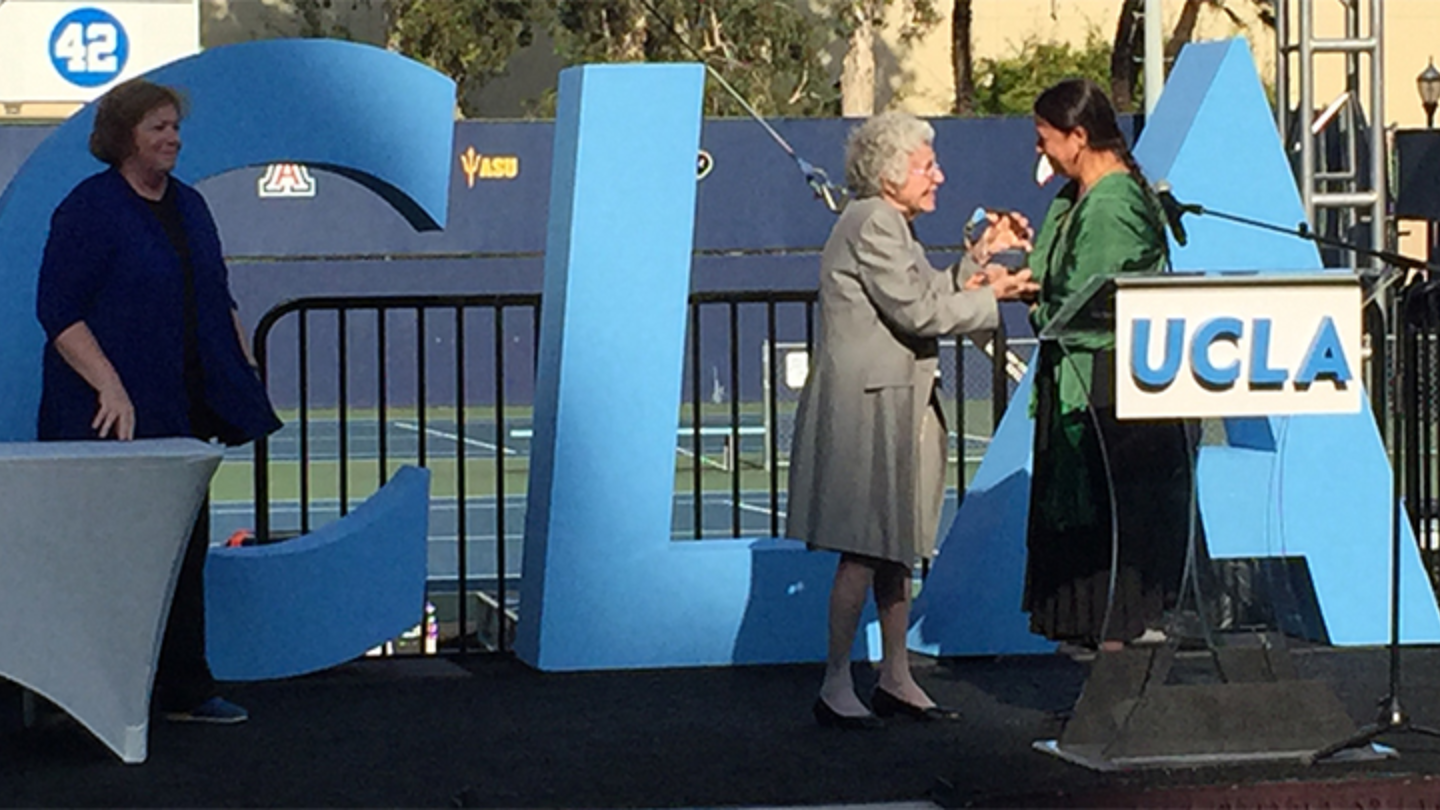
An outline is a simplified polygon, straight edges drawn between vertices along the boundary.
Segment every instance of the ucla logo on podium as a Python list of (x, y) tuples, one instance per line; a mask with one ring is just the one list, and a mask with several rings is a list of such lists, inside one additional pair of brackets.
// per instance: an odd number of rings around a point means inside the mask
[(1195, 417), (1357, 412), (1360, 408), (1361, 314), (1359, 286), (1353, 277), (1321, 277), (1218, 279), (1199, 288), (1162, 282), (1124, 285), (1117, 291), (1116, 402), (1118, 418)]

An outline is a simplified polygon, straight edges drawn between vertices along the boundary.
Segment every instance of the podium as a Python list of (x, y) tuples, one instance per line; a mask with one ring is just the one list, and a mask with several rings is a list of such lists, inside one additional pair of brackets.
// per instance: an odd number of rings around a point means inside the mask
[(0, 646), (0, 676), (47, 698), (75, 718), (127, 764), (146, 759), (151, 686), (172, 595), (191, 529), (223, 450), (190, 438), (113, 442), (0, 443), (0, 605), (0, 626), (5, 627), (5, 643)]
[[(1255, 417), (1360, 412), (1361, 291), (1359, 278), (1347, 273), (1213, 276), (1175, 274), (1093, 279), (1065, 304), (1039, 336), (1067, 347), (1096, 347), (1114, 335), (1112, 390), (1099, 394), (1113, 403), (1117, 420)], [(1181, 606), (1190, 598), (1218, 680), (1210, 682), (1173, 683), (1178, 649), (1174, 621), (1166, 644), (1097, 654), (1073, 716), (1058, 739), (1037, 741), (1034, 748), (1095, 770), (1192, 766), (1271, 761), (1308, 762), (1310, 754), (1354, 733), (1354, 724), (1327, 683), (1299, 678), (1279, 632), (1220, 637), (1210, 632), (1194, 570), (1180, 594)], [(1352, 759), (1378, 757), (1373, 748), (1351, 753)], [(1190, 555), (1197, 564), (1203, 558), (1192, 545)]]

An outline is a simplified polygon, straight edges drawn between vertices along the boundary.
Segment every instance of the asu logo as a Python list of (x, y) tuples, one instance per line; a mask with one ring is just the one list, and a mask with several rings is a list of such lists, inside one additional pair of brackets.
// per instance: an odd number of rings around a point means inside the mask
[(305, 166), (299, 164), (277, 163), (268, 166), (264, 175), (258, 181), (258, 196), (262, 198), (308, 198), (316, 196), (317, 184)]
[(513, 179), (519, 175), (519, 158), (514, 155), (483, 155), (475, 151), (472, 145), (459, 157), (461, 167), (465, 174), (468, 188), (473, 188), (477, 179)]

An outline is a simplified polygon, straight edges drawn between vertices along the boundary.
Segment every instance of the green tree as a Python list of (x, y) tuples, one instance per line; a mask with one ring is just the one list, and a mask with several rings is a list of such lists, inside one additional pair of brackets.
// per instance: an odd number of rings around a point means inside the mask
[[(557, 53), (565, 64), (637, 61), (657, 62), (695, 61), (697, 56), (721, 76), (763, 116), (811, 116), (837, 113), (837, 93), (827, 78), (819, 56), (827, 41), (825, 26), (805, 13), (791, 0), (554, 0), (536, 16), (554, 38)], [(712, 78), (708, 78), (705, 114), (722, 116), (745, 115), (743, 108)], [(537, 112), (553, 114), (553, 97), (542, 101)]]
[(969, 115), (975, 112), (975, 77), (972, 44), (972, 27), (973, 23), (972, 0), (953, 0), (951, 19), (951, 51), (952, 72), (955, 89), (955, 100), (953, 112), (958, 115)]
[(457, 87), (457, 105), (463, 115), (473, 115), (476, 111), (467, 108), (465, 100), (471, 93), (502, 72), (515, 52), (532, 41), (538, 0), (386, 0), (387, 48), (425, 63), (455, 80)]
[[(1110, 86), (1112, 98), (1118, 109), (1130, 110), (1138, 107), (1140, 80), (1143, 64), (1144, 0), (1121, 0), (1122, 4), (1112, 48)], [(1234, 7), (1249, 6), (1271, 37), (1275, 24), (1275, 0), (1185, 0), (1173, 31), (1166, 36), (1165, 61), (1168, 68), (1184, 45), (1192, 41), (1202, 12), (1223, 14), (1238, 28), (1248, 28), (1246, 23)]]
[(1097, 31), (1091, 30), (1083, 47), (1077, 48), (1067, 43), (1042, 42), (1032, 37), (1025, 40), (1013, 55), (1005, 58), (979, 60), (976, 69), (974, 112), (979, 115), (1029, 115), (1035, 98), (1046, 88), (1063, 79), (1073, 77), (1087, 77), (1105, 86), (1110, 77), (1111, 46)]
[(917, 38), (936, 26), (942, 18), (935, 0), (821, 0), (820, 8), (832, 20), (833, 32), (847, 43), (840, 71), (840, 89), (842, 113), (847, 116), (866, 116), (874, 111), (876, 76), (875, 59), (876, 37), (885, 26), (889, 9), (898, 2), (903, 11), (901, 28), (898, 33), (902, 42)]

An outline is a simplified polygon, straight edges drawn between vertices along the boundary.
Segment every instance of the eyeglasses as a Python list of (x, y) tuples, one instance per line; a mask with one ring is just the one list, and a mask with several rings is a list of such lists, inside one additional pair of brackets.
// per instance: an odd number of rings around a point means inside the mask
[(928, 176), (934, 178), (938, 178), (944, 176), (938, 164), (933, 162), (924, 167), (911, 169), (910, 173), (917, 176)]

